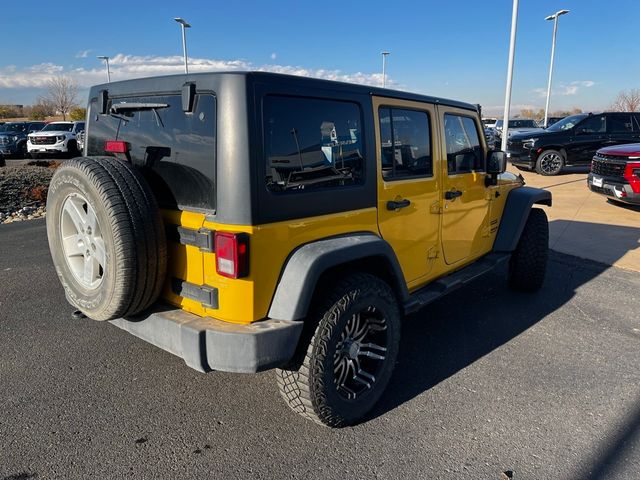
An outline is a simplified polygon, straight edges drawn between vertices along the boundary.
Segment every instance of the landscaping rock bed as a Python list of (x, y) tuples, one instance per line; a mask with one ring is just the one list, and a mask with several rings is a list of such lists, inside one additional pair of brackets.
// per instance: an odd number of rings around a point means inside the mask
[(48, 186), (58, 162), (40, 162), (36, 164), (4, 167), (0, 169), (0, 224), (37, 218), (45, 216), (45, 209)]

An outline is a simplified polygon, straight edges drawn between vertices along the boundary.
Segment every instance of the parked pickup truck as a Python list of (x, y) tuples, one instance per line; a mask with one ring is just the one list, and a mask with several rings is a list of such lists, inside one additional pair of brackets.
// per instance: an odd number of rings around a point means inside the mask
[(587, 183), (590, 190), (617, 202), (640, 205), (640, 143), (608, 147), (598, 150), (591, 163), (591, 170), (588, 176)]
[(36, 159), (43, 154), (67, 154), (71, 156), (76, 156), (79, 152), (78, 144), (76, 138), (77, 134), (84, 130), (85, 122), (53, 122), (46, 125), (41, 131), (28, 135), (27, 149), (32, 158)]

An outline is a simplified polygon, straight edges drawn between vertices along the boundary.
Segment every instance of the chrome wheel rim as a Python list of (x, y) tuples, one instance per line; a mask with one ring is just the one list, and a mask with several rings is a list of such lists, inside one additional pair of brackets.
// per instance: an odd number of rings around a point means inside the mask
[(334, 381), (338, 394), (346, 400), (354, 400), (373, 388), (382, 370), (387, 354), (388, 343), (387, 326), (386, 320), (380, 311), (371, 305), (363, 311), (353, 314), (346, 324), (339, 338), (334, 356)]
[(559, 154), (553, 153), (545, 153), (540, 161), (541, 170), (545, 173), (557, 173), (560, 169), (562, 164), (562, 160)]
[(90, 290), (98, 288), (103, 280), (107, 267), (105, 243), (95, 211), (87, 199), (77, 193), (67, 196), (62, 205), (62, 212), (60, 220), (60, 235), (64, 257), (68, 267), (76, 281), (84, 288)]

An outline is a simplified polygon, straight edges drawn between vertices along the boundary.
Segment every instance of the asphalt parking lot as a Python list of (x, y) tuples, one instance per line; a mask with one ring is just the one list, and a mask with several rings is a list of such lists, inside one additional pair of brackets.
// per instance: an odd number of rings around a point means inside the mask
[(73, 320), (49, 257), (43, 220), (0, 226), (0, 439), (0, 479), (63, 478), (403, 478), (497, 479), (508, 470), (518, 479), (631, 479), (640, 473), (640, 361), (639, 274), (553, 252), (544, 289), (536, 295), (516, 294), (507, 290), (502, 272), (497, 272), (451, 294), (405, 321), (400, 357), (389, 389), (366, 423), (337, 431), (319, 427), (290, 412), (279, 398), (272, 371), (256, 375), (202, 374), (189, 369), (180, 359), (147, 344), (110, 325), (86, 320)]

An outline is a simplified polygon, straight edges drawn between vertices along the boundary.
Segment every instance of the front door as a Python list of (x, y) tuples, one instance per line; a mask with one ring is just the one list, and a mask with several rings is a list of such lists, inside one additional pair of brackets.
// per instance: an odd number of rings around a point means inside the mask
[(376, 135), (378, 175), (378, 222), (381, 235), (393, 247), (402, 269), (406, 282), (410, 288), (420, 283), (420, 279), (430, 272), (438, 255), (439, 208), (439, 172), (433, 161), (439, 156), (433, 151), (439, 147), (434, 140), (436, 133), (435, 107), (431, 104), (378, 97), (373, 97), (373, 103)]
[(448, 107), (437, 107), (443, 129), (441, 137), (442, 148), (446, 155), (446, 162), (442, 162), (443, 176), (443, 193), (442, 246), (446, 264), (453, 265), (484, 253), (490, 240), (486, 232), (489, 214), (489, 204), (488, 189), (485, 185), (485, 152), (480, 138), (481, 126), (477, 117), (464, 110)]

